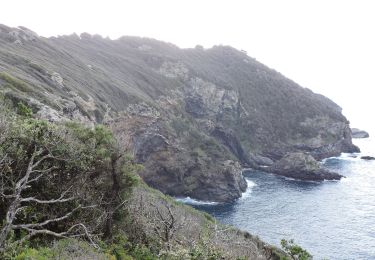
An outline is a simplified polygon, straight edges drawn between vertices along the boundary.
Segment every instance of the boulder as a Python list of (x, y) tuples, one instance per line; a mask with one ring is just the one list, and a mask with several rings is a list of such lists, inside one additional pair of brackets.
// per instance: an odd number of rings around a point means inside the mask
[(283, 176), (301, 180), (312, 181), (335, 180), (339, 180), (342, 176), (334, 172), (325, 169), (321, 166), (319, 162), (315, 160), (312, 156), (306, 153), (298, 152), (289, 153), (283, 157), (283, 158), (276, 162), (270, 167), (265, 169), (268, 172)]
[(351, 132), (352, 138), (368, 138), (369, 136), (368, 132), (366, 132), (366, 131), (355, 128), (351, 128)]
[(361, 159), (366, 160), (375, 160), (375, 157), (369, 156), (362, 156)]
[(264, 166), (271, 166), (274, 162), (273, 160), (267, 157), (255, 154), (250, 153), (249, 158), (250, 156), (250, 160), (254, 161), (257, 165)]

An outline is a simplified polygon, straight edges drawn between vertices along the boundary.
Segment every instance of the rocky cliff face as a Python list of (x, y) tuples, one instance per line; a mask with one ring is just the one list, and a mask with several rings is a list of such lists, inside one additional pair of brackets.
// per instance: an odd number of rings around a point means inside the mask
[(105, 39), (99, 36), (86, 34), (47, 38), (40, 37), (26, 28), (11, 28), (0, 25), (0, 88), (2, 93), (15, 104), (19, 102), (27, 103), (38, 117), (53, 121), (76, 120), (89, 124), (100, 123), (108, 124), (116, 134), (120, 145), (129, 150), (144, 167), (142, 178), (150, 185), (168, 194), (176, 196), (188, 196), (204, 200), (229, 201), (239, 197), (247, 186), (241, 174), (239, 166), (256, 167), (263, 164), (271, 165), (290, 152), (305, 152), (319, 159), (345, 152), (358, 151), (352, 144), (349, 123), (341, 113), (341, 108), (328, 99), (299, 86), (279, 73), (270, 69), (239, 51), (227, 46), (216, 46), (210, 49), (182, 49), (170, 44), (150, 39), (131, 37), (123, 37), (117, 40)]

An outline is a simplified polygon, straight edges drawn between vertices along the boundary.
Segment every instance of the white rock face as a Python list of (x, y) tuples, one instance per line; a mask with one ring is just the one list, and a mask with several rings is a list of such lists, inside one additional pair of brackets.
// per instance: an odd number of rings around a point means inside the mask
[(62, 121), (63, 118), (58, 111), (55, 110), (48, 106), (44, 105), (42, 105), (40, 109), (37, 113), (36, 115), (38, 118), (46, 120), (50, 122), (57, 122)]
[(217, 113), (225, 109), (230, 109), (228, 110), (236, 109), (239, 99), (237, 92), (233, 90), (228, 90), (221, 88), (210, 82), (207, 82), (202, 79), (198, 78), (192, 78), (190, 81), (191, 88), (187, 88), (187, 94), (194, 97), (198, 98), (203, 101), (203, 103), (206, 109), (215, 113)]
[(131, 115), (143, 116), (146, 117), (155, 118), (159, 118), (161, 113), (154, 108), (150, 106), (143, 102), (142, 102), (138, 104), (130, 104), (127, 108), (127, 113)]
[(62, 88), (63, 87), (64, 87), (63, 83), (63, 79), (59, 73), (55, 72), (53, 72), (51, 76), (51, 79), (55, 82), (56, 82), (58, 86)]
[(14, 44), (18, 45), (22, 45), (22, 41), (18, 39), (14, 41)]

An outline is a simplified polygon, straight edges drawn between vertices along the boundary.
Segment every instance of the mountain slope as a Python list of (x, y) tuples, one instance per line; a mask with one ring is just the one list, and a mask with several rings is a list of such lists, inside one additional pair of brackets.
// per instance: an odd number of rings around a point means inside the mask
[(241, 165), (255, 167), (281, 159), (288, 152), (304, 151), (311, 154), (317, 159), (358, 150), (352, 145), (349, 123), (341, 113), (341, 108), (327, 98), (302, 87), (239, 51), (227, 46), (216, 46), (210, 49), (204, 49), (199, 46), (193, 49), (181, 49), (171, 44), (151, 39), (132, 37), (123, 37), (117, 40), (104, 39), (100, 36), (86, 34), (47, 38), (40, 37), (26, 28), (11, 28), (0, 25), (0, 87), (7, 97), (15, 102), (22, 101), (29, 104), (38, 116), (53, 121), (68, 120), (78, 120), (89, 123), (104, 123), (110, 126), (117, 136), (120, 144), (133, 152), (138, 161), (145, 166), (141, 176), (150, 185), (172, 196), (189, 196), (204, 200), (229, 201), (239, 197), (247, 186), (241, 174)]

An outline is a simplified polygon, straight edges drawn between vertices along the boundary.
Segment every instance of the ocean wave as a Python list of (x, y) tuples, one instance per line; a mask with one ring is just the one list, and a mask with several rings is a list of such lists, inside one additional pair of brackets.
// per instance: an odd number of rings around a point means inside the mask
[(254, 182), (246, 178), (245, 179), (247, 183), (247, 187), (246, 191), (242, 193), (242, 195), (240, 199), (244, 199), (248, 198), (251, 195), (253, 188), (254, 187), (258, 185)]
[(342, 153), (341, 155), (336, 157), (332, 157), (326, 158), (321, 161), (322, 164), (324, 164), (328, 161), (333, 160), (337, 160), (352, 161), (356, 161), (360, 160), (361, 154), (359, 153)]
[(189, 197), (185, 197), (183, 198), (175, 198), (175, 200), (183, 203), (186, 204), (199, 206), (200, 205), (218, 205), (219, 203), (220, 202), (203, 201), (197, 200)]
[(274, 175), (278, 177), (279, 177), (288, 181), (298, 182), (307, 183), (318, 183), (318, 184), (322, 182), (320, 181), (308, 180), (298, 179), (290, 177), (288, 177), (280, 175)]

